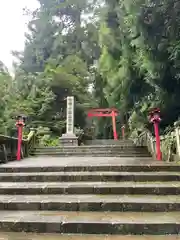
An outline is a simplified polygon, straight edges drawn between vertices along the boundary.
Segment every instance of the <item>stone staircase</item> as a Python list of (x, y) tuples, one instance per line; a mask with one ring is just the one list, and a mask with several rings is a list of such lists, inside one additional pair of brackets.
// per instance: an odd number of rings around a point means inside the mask
[[(129, 239), (141, 239), (141, 235), (145, 234), (150, 235), (158, 235), (179, 234), (180, 230), (180, 165), (163, 163), (154, 161), (149, 157), (143, 157), (139, 156), (135, 158), (133, 151), (130, 157), (73, 157), (66, 158), (57, 156), (51, 157), (40, 156), (29, 159), (0, 166), (0, 232), (27, 232), (59, 234), (60, 239), (70, 239), (74, 240), (78, 238), (76, 234), (81, 234), (79, 239), (83, 239), (87, 238), (86, 234), (93, 234), (87, 239), (127, 239), (123, 235), (133, 234), (138, 236)], [(66, 234), (72, 234), (71, 237), (67, 238)], [(53, 240), (52, 235), (48, 238)], [(172, 235), (170, 239), (175, 239)], [(150, 239), (156, 239), (154, 236)], [(166, 239), (164, 235), (162, 239)], [(111, 235), (108, 237), (104, 235)]]
[(104, 157), (102, 156), (111, 157), (150, 157), (150, 155), (145, 147), (138, 147), (134, 146), (133, 142), (129, 140), (120, 141), (108, 140), (95, 140), (91, 141), (87, 141), (88, 145), (78, 146), (50, 147), (37, 147), (35, 153), (35, 155), (39, 155), (40, 156), (44, 155), (57, 156), (77, 156), (82, 157), (80, 156), (85, 156)]

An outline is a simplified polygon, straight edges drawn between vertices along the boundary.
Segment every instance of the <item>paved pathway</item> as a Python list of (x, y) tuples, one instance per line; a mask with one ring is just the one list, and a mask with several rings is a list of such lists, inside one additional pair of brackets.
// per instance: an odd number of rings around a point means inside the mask
[[(84, 157), (52, 157), (43, 156), (39, 157), (33, 157), (21, 160), (22, 161), (16, 161), (10, 162), (6, 164), (1, 164), (0, 167), (37, 167), (58, 166), (79, 166), (84, 165), (82, 166), (87, 166), (92, 165), (90, 166), (105, 165), (112, 165), (110, 166), (117, 165), (137, 164), (140, 165), (149, 164), (162, 165), (162, 162), (158, 161), (152, 160), (152, 158), (147, 157), (143, 158), (133, 157), (135, 158), (129, 157), (88, 157), (90, 156)], [(163, 164), (165, 164), (164, 161)]]

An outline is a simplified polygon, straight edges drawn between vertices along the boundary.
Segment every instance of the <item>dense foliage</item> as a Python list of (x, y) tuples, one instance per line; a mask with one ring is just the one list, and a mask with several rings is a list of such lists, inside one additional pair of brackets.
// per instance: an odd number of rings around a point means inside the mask
[[(121, 114), (118, 124), (120, 130), (120, 123), (128, 123), (130, 130), (141, 129), (148, 123), (147, 115), (149, 108), (158, 107), (162, 110), (162, 130), (171, 125), (179, 118), (180, 105), (180, 2), (176, 0), (136, 0), (132, 1), (122, 0), (64, 0), (38, 0), (41, 7), (32, 13), (27, 12), (32, 18), (28, 25), (28, 31), (24, 51), (12, 53), (21, 61), (15, 68), (15, 78), (11, 78), (3, 63), (0, 64), (0, 72), (1, 89), (0, 132), (13, 134), (14, 124), (13, 116), (19, 113), (28, 114), (28, 126), (43, 127), (50, 129), (51, 133), (58, 136), (65, 130), (66, 100), (67, 95), (74, 95), (76, 100), (75, 118), (76, 126), (85, 129), (88, 124), (86, 117), (87, 109), (95, 106), (104, 107), (117, 107)], [(98, 137), (111, 137), (112, 133), (110, 119), (102, 119), (95, 122)]]

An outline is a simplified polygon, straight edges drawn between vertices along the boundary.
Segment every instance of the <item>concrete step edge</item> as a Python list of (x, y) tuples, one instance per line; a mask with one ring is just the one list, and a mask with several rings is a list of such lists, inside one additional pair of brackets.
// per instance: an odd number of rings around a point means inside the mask
[(84, 234), (86, 235), (78, 234), (53, 234), (45, 233), (47, 234), (20, 233), (10, 232), (12, 233), (7, 232), (9, 233), (2, 233), (0, 234), (1, 240), (11, 240), (9, 239), (16, 240), (25, 240), (23, 239), (32, 240), (178, 240), (178, 236), (180, 235), (161, 235), (157, 236), (153, 235), (143, 235), (145, 236), (139, 235), (126, 235), (128, 236), (121, 234), (123, 235), (103, 235), (97, 234), (99, 235), (91, 234)]
[(104, 171), (93, 172), (91, 171), (84, 171), (80, 172), (70, 171), (62, 172), (64, 171), (60, 171), (58, 172), (24, 172), (16, 173), (18, 172), (12, 173), (0, 173), (0, 177), (4, 177), (8, 176), (11, 177), (18, 176), (16, 177), (29, 176), (70, 176), (103, 176), (111, 177), (116, 176), (180, 176), (180, 172), (174, 172), (166, 171), (154, 172), (152, 171), (146, 172), (140, 171), (142, 172), (128, 172), (124, 171), (120, 172)]
[(68, 233), (103, 234), (151, 234), (155, 235), (160, 234), (174, 234), (180, 231), (180, 212), (167, 212), (166, 214), (162, 213), (137, 213), (131, 212), (119, 213), (90, 212), (72, 212), (30, 211), (1, 211), (0, 220), (0, 231), (16, 231), (23, 232), (21, 231), (30, 232), (45, 232)]
[[(164, 163), (160, 164), (156, 164), (155, 160), (153, 165), (151, 162), (150, 164), (146, 163), (142, 164), (124, 164), (124, 163), (117, 165), (118, 164), (114, 165), (113, 164), (109, 165), (105, 164), (106, 165), (90, 165), (92, 166), (86, 165), (79, 165), (55, 166), (49, 165), (41, 167), (42, 166), (29, 166), (25, 167), (9, 166), (1, 166), (0, 169), (0, 173), (18, 173), (23, 172), (21, 173), (48, 172), (66, 172), (70, 171), (77, 172), (89, 171), (94, 172), (94, 171), (98, 172), (105, 171), (111, 172), (109, 171), (122, 172), (126, 171), (131, 172), (159, 172), (163, 171), (174, 172), (180, 171), (180, 165), (178, 164), (168, 164)], [(149, 159), (149, 157), (146, 158)]]
[(99, 203), (103, 204), (108, 203), (117, 203), (121, 204), (128, 203), (137, 203), (141, 204), (145, 203), (150, 204), (180, 204), (180, 196), (176, 195), (168, 195), (166, 196), (162, 195), (158, 196), (152, 195), (145, 196), (147, 195), (134, 195), (130, 194), (122, 195), (108, 195), (98, 194), (100, 195), (86, 194), (81, 195), (71, 194), (68, 195), (64, 194), (57, 194), (55, 195), (4, 195), (0, 195), (0, 202), (3, 203), (18, 203), (18, 202), (30, 204), (31, 203), (49, 203), (49, 202), (62, 204), (63, 203), (92, 203), (90, 204), (96, 203), (94, 204)]

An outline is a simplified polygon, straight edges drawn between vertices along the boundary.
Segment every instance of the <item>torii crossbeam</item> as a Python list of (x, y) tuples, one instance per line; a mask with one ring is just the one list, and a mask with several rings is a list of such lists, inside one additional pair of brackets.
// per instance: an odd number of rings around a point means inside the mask
[(118, 140), (117, 132), (116, 127), (116, 117), (118, 116), (118, 112), (117, 109), (113, 108), (102, 108), (104, 109), (98, 108), (94, 108), (96, 109), (92, 109), (88, 111), (88, 117), (112, 117), (112, 124), (113, 130), (114, 140)]

